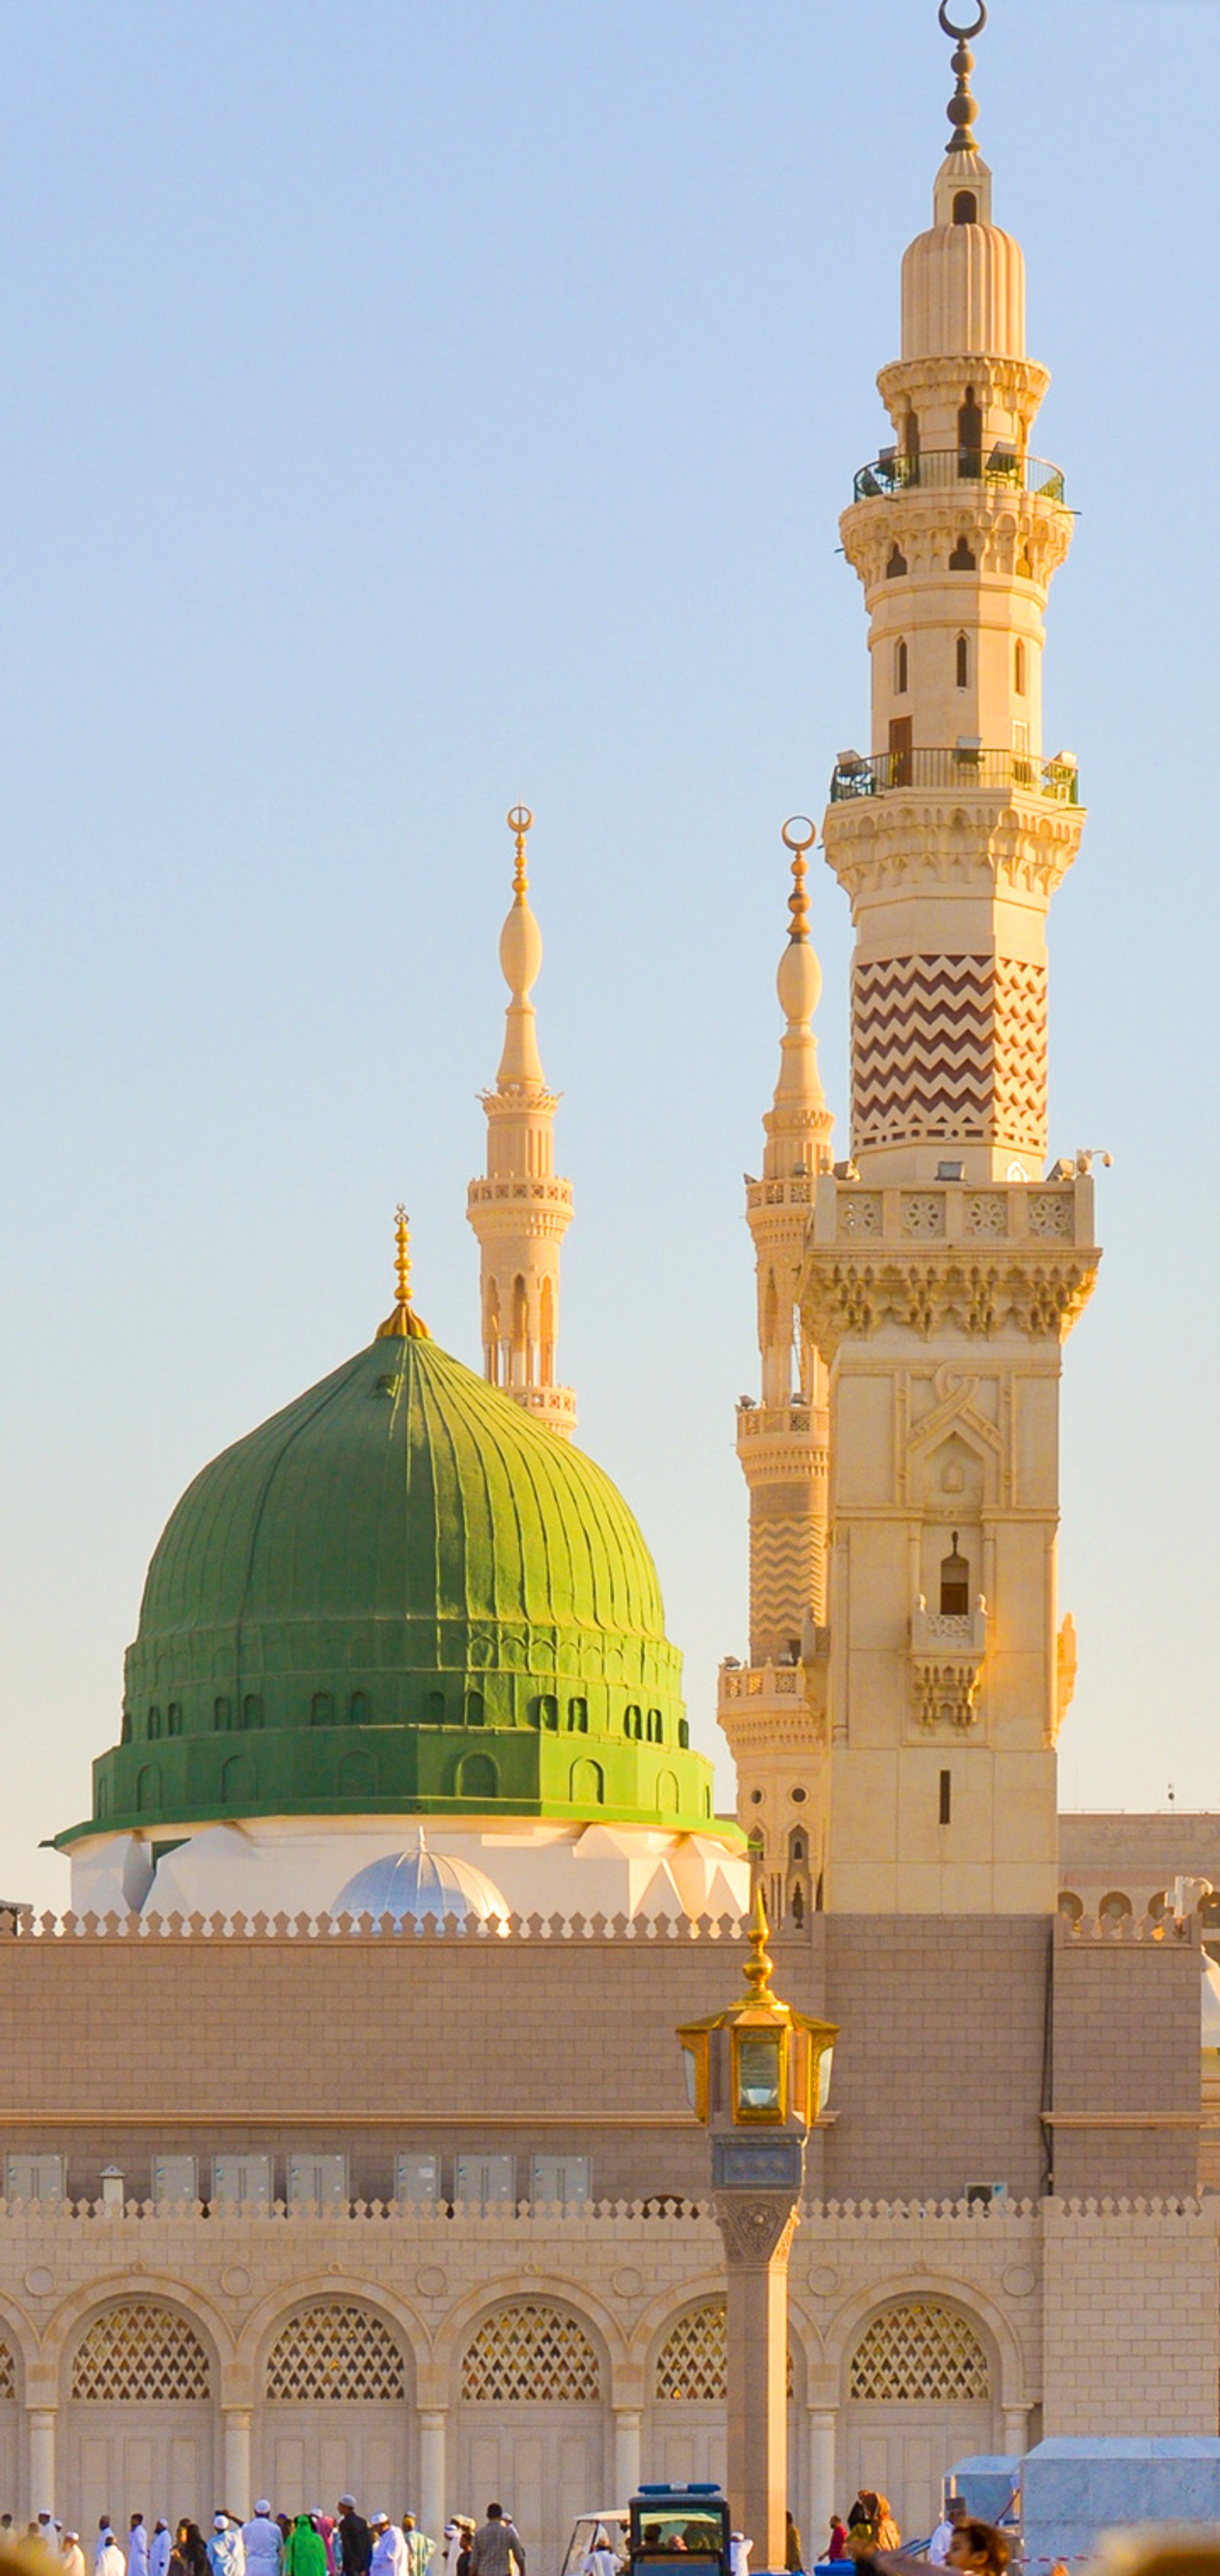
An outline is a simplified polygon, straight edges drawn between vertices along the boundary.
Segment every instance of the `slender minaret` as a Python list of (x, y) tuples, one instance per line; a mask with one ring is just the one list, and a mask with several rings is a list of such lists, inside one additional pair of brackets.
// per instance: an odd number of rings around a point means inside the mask
[(739, 1820), (750, 1836), (771, 1919), (803, 1915), (816, 1900), (824, 1843), (825, 1657), (825, 1553), (828, 1465), (826, 1368), (800, 1320), (798, 1298), (805, 1241), (817, 1176), (830, 1171), (832, 1121), (822, 1089), (812, 1019), (821, 991), (821, 969), (809, 936), (806, 854), (816, 838), (816, 826), (798, 817), (784, 826), (783, 838), (792, 855), (789, 938), (778, 969), (777, 990), (785, 1022), (774, 1102), (763, 1121), (766, 1138), (761, 1179), (747, 1179), (747, 1217), (755, 1247), (761, 1403), (743, 1397), (737, 1413), (737, 1450), (750, 1497), (750, 1655), (747, 1667), (729, 1663), (721, 1668), (718, 1713), (737, 1767)]
[(509, 992), (504, 1046), (495, 1089), (482, 1095), (488, 1126), (486, 1176), (468, 1185), (468, 1217), (480, 1243), (482, 1336), (485, 1376), (561, 1436), (571, 1437), (577, 1420), (574, 1391), (556, 1383), (561, 1245), (572, 1215), (571, 1184), (554, 1174), (553, 1129), (558, 1096), (546, 1087), (538, 1050), (532, 990), (542, 964), (542, 935), (528, 900), (525, 841), (534, 819), (528, 807), (516, 806), (506, 818), (515, 837), (514, 899), (501, 931), (499, 958)]
[(1071, 1644), (1060, 1636), (1056, 1579), (1060, 1346), (1093, 1287), (1097, 1264), (1087, 1155), (1041, 1177), (1046, 1149), (1046, 910), (1082, 836), (1075, 762), (1043, 751), (1041, 674), (1046, 596), (1073, 534), (1060, 473), (1028, 452), (1048, 375), (1026, 355), (1022, 251), (991, 219), (991, 174), (975, 147), (970, 48), (941, 5), (941, 24), (957, 40), (951, 145), (935, 184), (933, 225), (907, 249), (902, 278), (903, 357), (878, 378), (894, 440), (860, 475), (840, 529), (870, 614), (873, 753), (840, 756), (824, 826), (826, 856), (852, 903), (852, 1165), (820, 1183), (801, 1298), (805, 1324), (831, 1369), (831, 1816), (825, 1902), (834, 1911), (1052, 1912), (1056, 1899), (1056, 1734), (1070, 1688)]

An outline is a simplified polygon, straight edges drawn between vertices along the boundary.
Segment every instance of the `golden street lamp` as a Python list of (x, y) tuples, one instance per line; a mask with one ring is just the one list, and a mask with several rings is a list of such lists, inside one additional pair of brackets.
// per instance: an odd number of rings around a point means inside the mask
[(837, 2026), (799, 2013), (773, 1993), (765, 1908), (758, 1888), (751, 1911), (745, 1995), (724, 2011), (679, 2028), (690, 2104), (711, 2136), (713, 2204), (725, 2247), (727, 2294), (728, 2493), (734, 2526), (751, 2536), (757, 2573), (784, 2568), (787, 2491), (787, 2261), (799, 2214), (807, 2134), (827, 2100)]

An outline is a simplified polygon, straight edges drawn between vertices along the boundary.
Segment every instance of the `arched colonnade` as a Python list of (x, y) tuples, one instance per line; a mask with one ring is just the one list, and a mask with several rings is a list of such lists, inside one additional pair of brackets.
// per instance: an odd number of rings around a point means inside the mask
[[(284, 2510), (332, 2506), (344, 2489), (397, 2516), (409, 2505), (435, 2535), (454, 2509), (480, 2513), (493, 2494), (510, 2506), (546, 2561), (557, 2565), (574, 2515), (622, 2502), (641, 2477), (719, 2477), (724, 2472), (724, 2292), (715, 2278), (661, 2294), (625, 2329), (586, 2285), (550, 2278), (483, 2287), (453, 2308), (431, 2336), (412, 2305), (373, 2281), (322, 2279), (270, 2294), (235, 2326), (198, 2287), (146, 2274), (94, 2284), (58, 2309), (39, 2334), (11, 2299), (0, 2298), (0, 2506), (21, 2520), (47, 2506), (85, 2533), (103, 2512), (209, 2516), (218, 2503), (243, 2512), (264, 2491)], [(966, 2285), (923, 2277), (871, 2288), (820, 2330), (795, 2296), (789, 2306), (790, 2495), (808, 2543), (820, 2542), (826, 2518), (866, 2483), (890, 2495), (908, 2531), (923, 2527), (945, 2469), (966, 2452), (1022, 2448), (1026, 2416), (1017, 2345), (1003, 2318)]]

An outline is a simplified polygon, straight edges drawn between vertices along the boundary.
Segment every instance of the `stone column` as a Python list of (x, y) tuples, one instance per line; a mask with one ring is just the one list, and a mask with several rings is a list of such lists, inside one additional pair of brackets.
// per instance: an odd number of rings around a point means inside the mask
[[(419, 2430), (420, 2492), (419, 2522), (424, 2532), (441, 2545), (446, 2515), (446, 2441), (447, 2409), (420, 2409), (418, 2418)], [(443, 2563), (443, 2559), (432, 2563), (438, 2566)]]
[(248, 2407), (230, 2405), (222, 2408), (223, 2434), (223, 2467), (222, 2492), (225, 2505), (246, 2519), (251, 2513), (251, 2438), (252, 2410)]
[(808, 2409), (809, 2457), (810, 2531), (803, 2535), (807, 2563), (811, 2566), (824, 2554), (828, 2545), (829, 2525), (838, 2503), (836, 2488), (836, 2456), (837, 2410), (830, 2407), (810, 2405)]
[(714, 2208), (724, 2243), (727, 2272), (727, 2343), (728, 2493), (733, 2525), (753, 2541), (752, 2576), (783, 2569), (785, 2557), (787, 2489), (787, 2287), (789, 2251), (800, 2213), (793, 2192), (737, 2190), (714, 2192)]
[(637, 2408), (616, 2407), (614, 2411), (614, 2462), (613, 2499), (616, 2504), (626, 2504), (639, 2488), (641, 2473), (642, 2411)]
[(1003, 2452), (1011, 2457), (1023, 2456), (1028, 2446), (1028, 2408), (1024, 2406), (1004, 2406), (1003, 2411)]
[(30, 2486), (29, 2504), (31, 2519), (46, 2509), (53, 2512), (56, 2499), (56, 2426), (57, 2410), (53, 2407), (31, 2407), (27, 2410)]

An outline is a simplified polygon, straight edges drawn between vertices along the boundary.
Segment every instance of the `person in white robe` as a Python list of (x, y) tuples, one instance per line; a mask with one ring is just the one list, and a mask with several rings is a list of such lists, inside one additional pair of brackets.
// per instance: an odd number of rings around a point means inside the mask
[(149, 2576), (149, 2542), (143, 2515), (138, 2512), (131, 2513), (127, 2552), (129, 2576)]
[(371, 2566), (373, 2576), (411, 2576), (404, 2534), (383, 2511), (373, 2518), (374, 2544)]
[(243, 2526), (241, 2535), (244, 2551), (247, 2576), (281, 2576), (283, 2557), (283, 2540), (279, 2525), (273, 2517), (270, 2501), (265, 2498), (256, 2501), (253, 2517)]
[(157, 2517), (149, 2552), (149, 2576), (166, 2576), (173, 2545), (170, 2531), (164, 2518)]
[(94, 2576), (126, 2576), (126, 2564), (124, 2556), (108, 2518), (102, 2516), (94, 2560)]
[(206, 2544), (208, 2561), (213, 2576), (246, 2576), (246, 2562), (242, 2531), (224, 2511), (217, 2511), (213, 2518), (213, 2531)]
[(61, 2563), (64, 2576), (87, 2576), (84, 2553), (80, 2545), (79, 2536), (75, 2531), (64, 2531), (61, 2547)]

